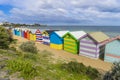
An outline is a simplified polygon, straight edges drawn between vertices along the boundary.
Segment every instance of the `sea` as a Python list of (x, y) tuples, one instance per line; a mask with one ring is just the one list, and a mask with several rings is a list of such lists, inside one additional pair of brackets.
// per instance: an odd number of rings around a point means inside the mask
[(35, 27), (30, 27), (28, 28), (35, 29), (39, 29), (43, 31), (44, 30), (62, 30), (75, 31), (81, 31), (82, 30), (88, 33), (92, 32), (101, 31), (105, 33), (109, 36), (112, 37), (120, 35), (120, 26), (82, 26), (76, 25), (72, 26), (74, 25), (70, 26), (66, 25), (65, 26), (61, 25), (49, 25), (51, 26), (47, 25), (49, 26)]

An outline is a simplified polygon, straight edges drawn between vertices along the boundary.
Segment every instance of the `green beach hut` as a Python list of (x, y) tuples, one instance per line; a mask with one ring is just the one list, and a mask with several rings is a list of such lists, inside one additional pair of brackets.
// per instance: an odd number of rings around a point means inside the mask
[(79, 39), (86, 35), (86, 32), (82, 31), (73, 31), (75, 32), (70, 32), (66, 33), (63, 37), (64, 41), (64, 50), (70, 52), (74, 54), (77, 54), (79, 50)]

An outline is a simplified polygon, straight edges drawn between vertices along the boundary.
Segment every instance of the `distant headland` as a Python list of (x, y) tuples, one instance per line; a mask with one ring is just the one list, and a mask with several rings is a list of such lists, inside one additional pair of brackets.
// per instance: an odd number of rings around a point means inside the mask
[(1, 22), (3, 23), (0, 23), (1, 26), (8, 27), (12, 26), (13, 27), (22, 27), (20, 26), (27, 27), (47, 27), (47, 25), (45, 24), (33, 23), (35, 24), (28, 24), (16, 23), (5, 22)]

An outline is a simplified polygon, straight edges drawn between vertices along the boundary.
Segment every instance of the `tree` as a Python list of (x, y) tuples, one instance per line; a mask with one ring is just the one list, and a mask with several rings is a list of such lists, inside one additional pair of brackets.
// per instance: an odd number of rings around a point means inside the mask
[(10, 40), (10, 36), (5, 28), (1, 27), (0, 28), (0, 48), (4, 49), (9, 48)]

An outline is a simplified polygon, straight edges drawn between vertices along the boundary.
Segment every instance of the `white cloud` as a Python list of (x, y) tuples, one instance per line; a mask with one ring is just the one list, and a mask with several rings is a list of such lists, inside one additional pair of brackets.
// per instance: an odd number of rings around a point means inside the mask
[[(104, 21), (105, 20), (113, 19), (120, 20), (120, 9), (119, 0), (68, 0), (70, 1), (66, 0), (22, 0), (1, 0), (0, 3), (1, 4), (6, 5), (10, 5), (14, 7), (10, 10), (10, 14), (7, 19), (14, 22), (18, 21), (23, 22), (33, 22), (33, 23), (37, 21), (38, 22), (47, 22), (72, 22), (72, 20), (76, 21), (76, 22), (80, 23), (83, 21), (85, 21), (86, 24), (86, 21), (92, 22), (102, 20)], [(4, 14), (3, 12), (2, 14)]]

